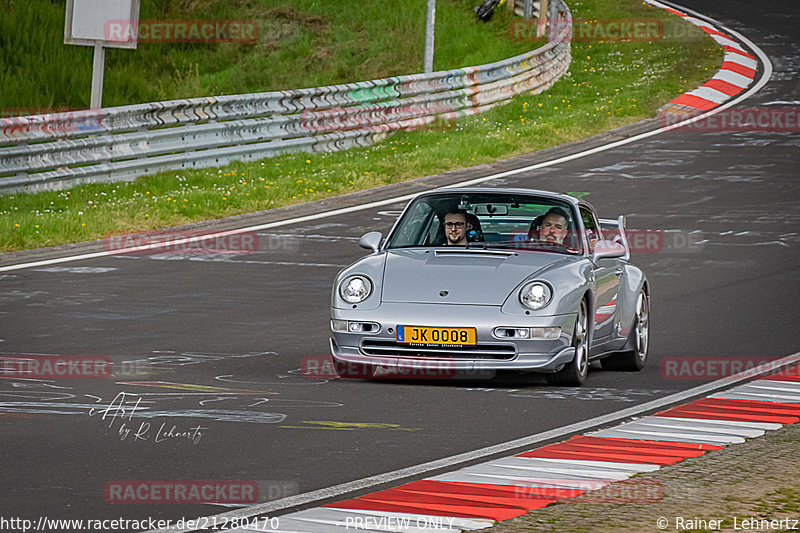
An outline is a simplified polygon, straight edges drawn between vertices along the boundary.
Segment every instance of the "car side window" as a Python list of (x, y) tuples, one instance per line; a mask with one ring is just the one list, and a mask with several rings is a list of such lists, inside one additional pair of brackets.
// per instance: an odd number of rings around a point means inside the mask
[(430, 219), (428, 228), (425, 234), (425, 238), (422, 244), (429, 246), (433, 245), (436, 246), (443, 244), (446, 240), (444, 233), (443, 226), (444, 220), (438, 214), (432, 213)]
[(411, 207), (411, 211), (407, 215), (407, 219), (405, 224), (398, 228), (398, 233), (392, 239), (392, 246), (398, 247), (419, 245), (425, 239), (431, 219), (438, 220), (431, 206), (425, 202), (420, 202)]
[(580, 212), (583, 224), (586, 231), (587, 239), (589, 243), (589, 252), (593, 253), (595, 244), (598, 240), (602, 240), (602, 233), (594, 215), (590, 210), (585, 207), (581, 207)]

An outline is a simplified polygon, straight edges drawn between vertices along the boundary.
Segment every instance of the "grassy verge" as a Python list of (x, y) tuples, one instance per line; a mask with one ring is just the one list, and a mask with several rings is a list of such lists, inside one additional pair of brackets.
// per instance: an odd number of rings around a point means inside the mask
[[(577, 0), (569, 2), (575, 18), (665, 19), (665, 28), (679, 27), (679, 37), (645, 42), (574, 42), (571, 70), (545, 94), (517, 97), (509, 104), (458, 122), (452, 130), (401, 132), (372, 147), (322, 155), (294, 154), (248, 163), (235, 163), (219, 169), (167, 172), (126, 183), (89, 185), (67, 191), (0, 196), (0, 252), (102, 238), (110, 233), (144, 230), (277, 207), (491, 161), (575, 140), (601, 131), (655, 115), (657, 108), (678, 94), (698, 86), (715, 72), (722, 60), (722, 49), (693, 26), (672, 24), (675, 16), (632, 0)], [(506, 31), (508, 20), (498, 16), (488, 31)]]
[[(103, 105), (111, 106), (212, 95), (246, 93), (328, 85), (420, 72), (423, 64), (425, 1), (413, 0), (376, 1), (352, 3), (311, 0), (252, 0), (244, 3), (227, 0), (145, 0), (141, 2), (142, 36), (158, 21), (232, 20), (251, 21), (257, 28), (256, 42), (196, 43), (143, 42), (134, 50), (107, 48)], [(39, 110), (86, 109), (89, 103), (92, 62), (91, 47), (63, 45), (65, 0), (0, 0), (0, 114), (5, 116)], [(434, 68), (445, 69), (494, 61), (526, 51), (526, 44), (508, 40), (501, 24), (485, 25), (476, 23), (471, 0), (438, 0), (437, 5), (438, 40)]]

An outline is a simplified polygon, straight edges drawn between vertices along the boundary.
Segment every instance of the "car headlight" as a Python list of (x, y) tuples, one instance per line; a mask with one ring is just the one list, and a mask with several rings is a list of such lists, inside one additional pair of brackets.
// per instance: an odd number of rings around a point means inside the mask
[(548, 305), (552, 298), (553, 290), (546, 284), (539, 281), (534, 281), (524, 285), (520, 291), (519, 295), (519, 299), (522, 305), (533, 310), (538, 310)]
[(372, 282), (366, 276), (360, 275), (354, 275), (346, 278), (342, 281), (339, 287), (339, 293), (343, 300), (349, 303), (354, 304), (364, 301), (372, 293)]

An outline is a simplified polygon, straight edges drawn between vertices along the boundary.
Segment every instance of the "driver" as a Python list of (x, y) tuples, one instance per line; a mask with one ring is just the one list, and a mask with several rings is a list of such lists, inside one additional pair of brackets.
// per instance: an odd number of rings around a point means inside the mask
[(451, 246), (467, 245), (467, 216), (465, 211), (461, 210), (454, 210), (445, 214), (444, 222), (443, 223), (445, 234), (447, 240), (446, 245)]
[(567, 226), (568, 218), (564, 210), (558, 207), (552, 207), (545, 215), (538, 230), (538, 240), (543, 242), (562, 245), (568, 232)]

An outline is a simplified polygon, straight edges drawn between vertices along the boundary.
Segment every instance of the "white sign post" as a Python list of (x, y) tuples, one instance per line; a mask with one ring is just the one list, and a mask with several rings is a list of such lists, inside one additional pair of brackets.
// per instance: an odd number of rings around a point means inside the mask
[(135, 49), (137, 45), (137, 37), (136, 32), (130, 33), (125, 40), (112, 39), (109, 30), (111, 22), (120, 23), (129, 27), (138, 28), (139, 0), (67, 0), (64, 44), (94, 46), (92, 81), (91, 86), (91, 109), (99, 109), (102, 105), (102, 96), (104, 65), (104, 47), (109, 47)]
[(434, 37), (435, 15), (435, 10), (436, 0), (427, 0), (426, 19), (426, 29), (424, 55), (424, 73), (431, 73), (433, 70), (434, 48)]

